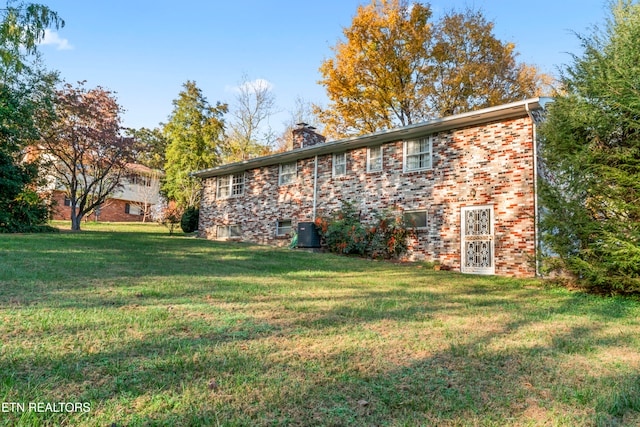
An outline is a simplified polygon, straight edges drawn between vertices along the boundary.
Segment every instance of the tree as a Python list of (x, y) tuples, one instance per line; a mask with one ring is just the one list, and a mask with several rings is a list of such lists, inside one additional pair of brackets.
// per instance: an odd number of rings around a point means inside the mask
[(551, 85), (550, 77), (539, 73), (536, 67), (516, 62), (515, 44), (502, 42), (493, 35), (493, 23), (487, 21), (480, 12), (468, 9), (462, 13), (448, 13), (438, 23), (434, 32), (432, 54), (432, 72), (430, 76), (433, 86), (427, 97), (427, 103), (438, 116), (446, 116), (506, 103), (541, 94), (544, 88)]
[(244, 76), (239, 86), (235, 102), (230, 111), (232, 119), (229, 124), (226, 161), (239, 161), (266, 154), (271, 151), (271, 142), (275, 139), (273, 133), (268, 125), (268, 119), (275, 113), (275, 98), (270, 85), (267, 81), (260, 79), (253, 81), (249, 81), (248, 77)]
[(57, 94), (52, 115), (44, 118), (41, 123), (41, 143), (49, 172), (64, 189), (71, 202), (71, 214), (72, 230), (79, 230), (82, 218), (101, 205), (119, 187), (127, 171), (127, 164), (131, 161), (134, 147), (132, 139), (121, 136), (123, 129), (120, 125), (121, 108), (111, 92), (100, 87), (89, 89), (84, 88), (84, 82), (80, 82), (76, 88), (67, 83)]
[(330, 103), (327, 109), (315, 108), (327, 127), (326, 134), (335, 137), (373, 132), (397, 126), (403, 126), (435, 117), (520, 99), (537, 94), (542, 78), (535, 68), (516, 64), (513, 44), (499, 42), (492, 33), (493, 25), (487, 22), (479, 12), (449, 13), (437, 25), (430, 22), (432, 14), (430, 6), (399, 0), (373, 0), (371, 4), (359, 7), (350, 27), (343, 30), (346, 41), (339, 40), (333, 49), (335, 56), (324, 61), (320, 69), (323, 79), (319, 82), (325, 86)]
[(227, 105), (219, 103), (214, 107), (209, 105), (201, 90), (197, 87), (195, 82), (188, 81), (183, 85), (184, 90), (180, 92), (178, 99), (173, 101), (174, 108), (167, 124), (164, 125), (163, 133), (168, 142), (166, 154), (165, 173), (165, 180), (163, 186), (163, 191), (169, 199), (174, 200), (179, 208), (184, 208), (192, 206), (198, 207), (200, 198), (200, 182), (188, 173), (209, 168), (221, 163), (223, 150), (224, 126), (223, 114), (227, 112)]
[(31, 231), (39, 231), (47, 228), (40, 226), (47, 220), (48, 212), (43, 201), (34, 190), (37, 184), (38, 176), (37, 163), (25, 163), (25, 148), (39, 138), (33, 119), (49, 107), (53, 86), (57, 76), (42, 69), (36, 57), (32, 64), (28, 65), (28, 61), (37, 53), (37, 45), (44, 35), (44, 29), (50, 26), (58, 28), (65, 24), (55, 12), (43, 5), (18, 3), (15, 7), (10, 1), (5, 8), (0, 9), (0, 101), (0, 232)]
[(545, 214), (541, 223), (546, 247), (562, 261), (564, 267), (583, 280), (586, 285), (608, 292), (637, 292), (640, 288), (640, 90), (640, 50), (636, 47), (640, 36), (640, 5), (627, 0), (612, 4), (611, 14), (604, 31), (595, 31), (591, 37), (581, 37), (584, 53), (582, 57), (574, 56), (573, 64), (564, 69), (561, 83), (563, 91), (549, 108), (546, 122), (540, 129), (543, 140), (541, 152), (544, 170), (540, 195)]
[(21, 232), (42, 231), (46, 229), (43, 225), (48, 219), (48, 209), (36, 192), (30, 187), (37, 179), (37, 168), (35, 164), (21, 164), (15, 161), (13, 157), (4, 150), (0, 150), (0, 232)]
[(139, 129), (127, 129), (126, 134), (135, 141), (135, 161), (152, 169), (162, 170), (166, 163), (166, 153), (168, 142), (160, 128), (149, 129), (147, 128)]
[[(317, 129), (320, 124), (320, 120), (314, 112), (313, 104), (298, 96), (295, 101), (294, 108), (293, 110), (289, 111), (290, 116), (286, 122), (284, 122), (285, 128), (276, 140), (274, 150), (276, 152), (281, 152), (288, 151), (293, 149), (293, 130), (301, 123), (313, 124)], [(323, 129), (318, 129), (318, 133), (323, 134)]]
[(52, 28), (58, 29), (64, 26), (64, 22), (58, 14), (45, 5), (33, 3), (16, 2), (9, 0), (5, 8), (0, 8), (0, 16), (2, 20), (0, 24), (0, 59), (5, 80), (12, 73), (20, 74), (27, 65), (26, 60), (28, 56), (36, 54), (38, 44), (44, 37), (46, 28)]

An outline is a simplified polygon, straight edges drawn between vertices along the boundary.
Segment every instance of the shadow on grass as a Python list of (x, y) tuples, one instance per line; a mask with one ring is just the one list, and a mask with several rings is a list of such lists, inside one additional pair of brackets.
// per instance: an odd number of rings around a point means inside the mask
[[(525, 288), (513, 280), (430, 272), (414, 268), (238, 244), (222, 244), (192, 239), (98, 233), (90, 239), (78, 239), (75, 235), (0, 243), (1, 310), (5, 316), (20, 314), (23, 328), (4, 339), (13, 341), (14, 351), (2, 346), (2, 380), (0, 393), (5, 401), (55, 401), (59, 399), (92, 402), (92, 414), (36, 414), (36, 424), (139, 425), (517, 425), (624, 425), (640, 411), (637, 331), (638, 303), (620, 298), (602, 299), (581, 294)], [(60, 339), (56, 352), (49, 343)], [(14, 350), (19, 341), (23, 351)]]

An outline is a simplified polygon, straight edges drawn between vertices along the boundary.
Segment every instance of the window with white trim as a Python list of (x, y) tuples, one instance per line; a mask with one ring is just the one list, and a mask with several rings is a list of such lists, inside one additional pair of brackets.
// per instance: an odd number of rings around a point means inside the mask
[(334, 177), (346, 175), (346, 167), (347, 169), (346, 160), (346, 153), (339, 153), (333, 155), (333, 175)]
[(292, 230), (292, 220), (288, 219), (290, 220), (280, 220), (277, 222), (276, 231), (276, 236), (279, 237), (284, 237), (290, 235)]
[(371, 147), (367, 148), (367, 172), (373, 172), (380, 171), (383, 169), (382, 146), (375, 147)]
[(234, 224), (232, 225), (221, 225), (217, 226), (217, 239), (226, 239), (241, 238), (241, 230), (239, 225)]
[(405, 211), (403, 214), (403, 220), (407, 226), (412, 228), (423, 229), (427, 227), (427, 210), (416, 210), (414, 211)]
[(404, 146), (404, 171), (412, 171), (423, 170), (432, 168), (432, 144), (431, 137), (425, 137), (420, 139), (405, 141)]
[(217, 177), (217, 198), (227, 198), (233, 196), (238, 196), (244, 194), (244, 173), (240, 173), (237, 174), (222, 176)]
[(232, 183), (231, 194), (234, 196), (242, 195), (244, 192), (244, 173), (239, 173), (241, 174), (234, 174), (232, 179)]
[(297, 177), (297, 162), (291, 162), (293, 163), (280, 164), (279, 169), (279, 185), (291, 184), (295, 182)]

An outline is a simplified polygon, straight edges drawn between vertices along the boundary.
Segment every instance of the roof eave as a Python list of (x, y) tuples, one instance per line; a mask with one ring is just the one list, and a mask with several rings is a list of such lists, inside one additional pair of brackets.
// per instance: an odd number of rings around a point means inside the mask
[(282, 163), (292, 162), (298, 160), (331, 153), (335, 153), (379, 144), (392, 141), (403, 140), (427, 134), (476, 125), (497, 120), (503, 120), (527, 115), (529, 110), (543, 109), (546, 103), (552, 102), (552, 98), (539, 97), (511, 103), (424, 122), (384, 131), (343, 139), (266, 156), (228, 164), (191, 173), (191, 175), (201, 178), (209, 178)]

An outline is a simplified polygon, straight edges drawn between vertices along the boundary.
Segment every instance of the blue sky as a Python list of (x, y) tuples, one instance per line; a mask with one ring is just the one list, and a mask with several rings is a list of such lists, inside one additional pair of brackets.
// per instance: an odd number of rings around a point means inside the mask
[[(246, 0), (225, 1), (207, 0), (111, 0), (107, 1), (39, 0), (61, 15), (66, 22), (64, 29), (48, 33), (47, 42), (40, 49), (47, 67), (58, 71), (66, 82), (86, 80), (89, 87), (100, 86), (115, 91), (119, 102), (124, 107), (123, 125), (136, 128), (144, 127), (153, 128), (166, 121), (172, 109), (171, 101), (178, 96), (184, 82), (194, 80), (210, 102), (233, 102), (234, 90), (245, 74), (250, 80), (263, 79), (270, 83), (281, 113), (273, 117), (271, 125), (276, 130), (282, 127), (297, 97), (316, 103), (326, 104), (325, 90), (317, 81), (321, 78), (318, 70), (323, 60), (332, 56), (331, 48), (342, 35), (342, 29), (349, 26), (359, 4), (368, 4), (365, 0), (284, 1)], [(544, 72), (555, 73), (557, 67), (572, 62), (569, 53), (581, 54), (579, 42), (573, 33), (590, 34), (593, 24), (603, 25), (608, 13), (607, 0), (434, 0), (430, 2), (435, 18), (446, 11), (468, 7), (481, 10), (487, 19), (495, 23), (494, 33), (500, 40), (515, 42), (520, 61), (540, 66)]]

